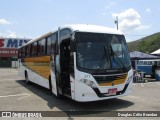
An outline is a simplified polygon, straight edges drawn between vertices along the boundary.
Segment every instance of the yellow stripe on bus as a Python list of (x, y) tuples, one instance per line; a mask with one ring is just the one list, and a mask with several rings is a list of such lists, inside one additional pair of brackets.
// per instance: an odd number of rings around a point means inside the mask
[(98, 86), (112, 86), (113, 84), (116, 85), (122, 84), (126, 81), (127, 75), (121, 75), (123, 76), (119, 76), (114, 80), (110, 82), (97, 83), (100, 85)]
[(34, 72), (47, 79), (49, 79), (50, 73), (50, 56), (40, 56), (42, 57), (38, 57), (26, 58), (24, 60), (24, 65), (28, 68)]

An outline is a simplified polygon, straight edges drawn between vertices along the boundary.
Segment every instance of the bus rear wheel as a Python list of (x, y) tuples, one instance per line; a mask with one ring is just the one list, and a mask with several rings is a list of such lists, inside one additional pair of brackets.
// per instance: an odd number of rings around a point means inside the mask
[(29, 79), (28, 78), (28, 74), (26, 70), (25, 73), (25, 79), (28, 86), (30, 83)]
[(51, 76), (49, 76), (49, 91), (52, 92), (52, 87)]

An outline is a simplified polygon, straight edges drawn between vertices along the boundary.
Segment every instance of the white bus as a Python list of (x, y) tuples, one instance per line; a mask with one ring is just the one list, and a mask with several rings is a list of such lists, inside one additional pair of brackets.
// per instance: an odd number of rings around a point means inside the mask
[(31, 40), (26, 44), (19, 48), (19, 73), (24, 76), (27, 83), (32, 82), (44, 87), (50, 89), (56, 97), (66, 96), (76, 101), (82, 102), (89, 101), (103, 100), (123, 96), (129, 94), (132, 82), (133, 76), (133, 72), (131, 68), (131, 64), (128, 49), (124, 35), (120, 31), (102, 26), (90, 25), (76, 24), (78, 25), (66, 25), (58, 28), (56, 31), (48, 33), (36, 39)]

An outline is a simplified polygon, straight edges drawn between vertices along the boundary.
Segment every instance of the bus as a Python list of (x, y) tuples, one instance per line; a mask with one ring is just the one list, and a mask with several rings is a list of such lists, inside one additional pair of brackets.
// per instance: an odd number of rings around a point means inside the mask
[(102, 100), (114, 98), (130, 94), (131, 90), (131, 86), (133, 79), (133, 72), (131, 68), (131, 63), (129, 55), (128, 49), (124, 35), (119, 31), (115, 29), (102, 26), (83, 24), (75, 24), (71, 25), (65, 25), (58, 28), (54, 31), (48, 33), (30, 41), (18, 49), (19, 74), (23, 76), (27, 84), (31, 82), (35, 83), (48, 89), (58, 98), (62, 98), (62, 96), (68, 97), (76, 101), (82, 102)]
[(147, 60), (139, 60), (137, 66), (137, 70), (139, 71), (143, 71), (144, 73), (144, 78), (145, 76), (145, 75), (149, 75), (153, 78), (155, 78), (155, 69), (157, 69), (153, 67), (156, 66), (158, 69), (160, 66), (160, 59), (149, 59)]

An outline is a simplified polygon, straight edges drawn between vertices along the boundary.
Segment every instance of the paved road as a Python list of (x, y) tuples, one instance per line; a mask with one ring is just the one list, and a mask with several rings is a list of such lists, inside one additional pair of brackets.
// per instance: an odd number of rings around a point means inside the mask
[(17, 69), (0, 69), (0, 111), (96, 111), (95, 114), (99, 113), (102, 111), (160, 111), (160, 82), (138, 83), (134, 83), (132, 88), (133, 90), (132, 94), (128, 96), (122, 97), (121, 98), (102, 101), (93, 102), (81, 103), (73, 101), (67, 98), (61, 99), (62, 100), (57, 99), (46, 89), (34, 84), (28, 85), (26, 85), (25, 81), (20, 76), (19, 78)]

